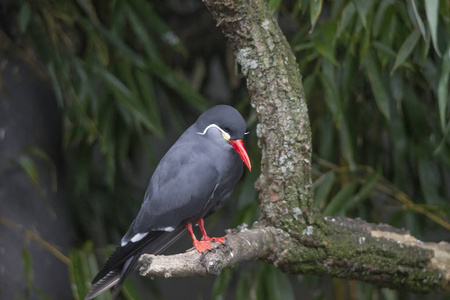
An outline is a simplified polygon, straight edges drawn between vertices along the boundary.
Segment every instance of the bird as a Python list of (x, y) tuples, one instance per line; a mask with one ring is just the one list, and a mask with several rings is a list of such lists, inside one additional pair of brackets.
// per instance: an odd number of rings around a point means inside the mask
[[(201, 253), (211, 250), (211, 242), (226, 243), (225, 237), (209, 237), (204, 226), (204, 219), (222, 207), (233, 191), (244, 170), (243, 163), (251, 172), (251, 163), (243, 142), (246, 131), (246, 124), (240, 113), (233, 106), (217, 105), (203, 112), (194, 123), (184, 132), (163, 157), (157, 166), (148, 184), (140, 210), (116, 249), (93, 280), (90, 291), (84, 300), (92, 299), (112, 287), (112, 298), (117, 296), (130, 272), (136, 269), (140, 255), (144, 253), (159, 254), (172, 244), (187, 229), (192, 239), (194, 248)], [(197, 223), (203, 237), (198, 241), (192, 229)]]

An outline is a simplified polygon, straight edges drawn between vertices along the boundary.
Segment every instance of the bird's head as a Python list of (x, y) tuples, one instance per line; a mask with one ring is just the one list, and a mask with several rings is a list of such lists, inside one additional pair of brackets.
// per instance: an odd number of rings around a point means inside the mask
[[(198, 134), (203, 135), (207, 134), (211, 130), (220, 132), (222, 138), (228, 142), (236, 151), (251, 172), (251, 165), (249, 157), (244, 147), (243, 140), (246, 129), (246, 125), (244, 120), (238, 111), (233, 107), (226, 105), (218, 105), (204, 112), (198, 119), (196, 123), (198, 131)], [(220, 134), (216, 136), (220, 138)]]

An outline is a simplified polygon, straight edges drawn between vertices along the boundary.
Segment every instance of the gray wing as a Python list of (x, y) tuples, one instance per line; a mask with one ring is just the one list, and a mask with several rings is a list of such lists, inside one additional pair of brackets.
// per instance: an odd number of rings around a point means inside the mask
[(214, 198), (214, 192), (220, 183), (219, 180), (219, 173), (210, 157), (200, 156), (200, 151), (196, 151), (197, 146), (188, 147), (190, 151), (186, 151), (186, 147), (173, 146), (161, 161), (154, 173), (150, 182), (140, 211), (138, 215), (127, 233), (122, 240), (122, 245), (130, 240), (138, 234), (144, 234), (151, 231), (171, 231), (186, 222), (195, 221), (203, 217), (206, 208)]

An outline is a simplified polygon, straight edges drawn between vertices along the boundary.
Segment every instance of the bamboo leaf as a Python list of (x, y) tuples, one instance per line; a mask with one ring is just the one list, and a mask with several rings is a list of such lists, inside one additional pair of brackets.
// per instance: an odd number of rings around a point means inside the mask
[(332, 171), (331, 171), (321, 176), (314, 184), (315, 185), (314, 192), (314, 199), (313, 203), (316, 207), (320, 208), (325, 202), (328, 197), (331, 190), (335, 182), (336, 177), (334, 172)]
[(373, 24), (373, 33), (374, 37), (378, 37), (382, 31), (382, 28), (390, 23), (386, 20), (391, 14), (388, 9), (395, 4), (395, 0), (382, 0), (378, 6), (377, 10), (374, 17)]
[(436, 52), (441, 57), (441, 53), (438, 46), (438, 20), (439, 14), (438, 16), (439, 8), (439, 0), (426, 0), (425, 3), (425, 7), (427, 19), (430, 28), (432, 41)]
[(130, 3), (132, 4), (137, 12), (141, 14), (149, 24), (149, 28), (160, 36), (161, 39), (166, 43), (172, 46), (175, 50), (184, 55), (186, 55), (187, 51), (181, 41), (178, 37), (167, 25), (161, 17), (157, 14), (153, 8), (147, 1), (139, 0), (132, 0)]
[(139, 18), (128, 5), (125, 11), (130, 24), (139, 41), (141, 42), (144, 47), (146, 54), (154, 59), (161, 59), (158, 54), (158, 52), (149, 34), (144, 25)]
[(48, 72), (55, 94), (56, 98), (58, 101), (59, 107), (64, 107), (64, 102), (62, 89), (57, 75), (56, 68), (55, 64), (52, 62), (50, 62), (47, 67)]
[(34, 274), (33, 269), (32, 258), (29, 250), (27, 249), (23, 249), (22, 254), (23, 264), (26, 282), (29, 289), (31, 289), (33, 285)]
[(356, 164), (354, 160), (354, 153), (353, 146), (351, 140), (351, 134), (347, 124), (348, 120), (348, 119), (343, 118), (343, 120), (339, 127), (340, 148), (343, 156), (347, 162), (349, 166), (351, 171), (355, 171), (356, 169)]
[(320, 74), (319, 79), (323, 88), (325, 92), (325, 94), (324, 99), (328, 108), (332, 114), (335, 121), (338, 125), (341, 121), (342, 115), (342, 110), (340, 98), (339, 94), (336, 87), (330, 81), (324, 74)]
[(439, 81), (438, 90), (439, 112), (440, 120), (442, 131), (445, 131), (446, 126), (446, 122), (447, 108), (449, 100), (450, 95), (449, 94), (449, 87), (450, 65), (450, 44), (443, 55), (442, 72)]
[(319, 17), (321, 13), (322, 9), (323, 0), (310, 0), (310, 13), (311, 29), (310, 33), (311, 32), (313, 31)]
[[(72, 292), (74, 299), (82, 299), (86, 296), (89, 291), (90, 287), (90, 283), (93, 277), (97, 274), (98, 270), (97, 260), (96, 259), (92, 249), (92, 244), (93, 243), (89, 242), (84, 245), (82, 249), (72, 249), (69, 256), (71, 262), (69, 266), (69, 270), (72, 290)], [(111, 296), (109, 292), (106, 292), (95, 298), (101, 300), (112, 300)]]
[(372, 44), (373, 47), (383, 53), (392, 58), (395, 58), (397, 55), (397, 53), (391, 48), (379, 41), (373, 41)]
[(365, 28), (367, 28), (367, 16), (372, 7), (375, 2), (370, 0), (352, 0), (352, 1), (356, 8), (356, 10), (363, 26)]
[(348, 2), (346, 6), (344, 7), (341, 18), (339, 24), (337, 33), (337, 37), (341, 36), (342, 33), (346, 31), (349, 26), (351, 25), (356, 13), (356, 10), (354, 5), (352, 2)]
[(126, 109), (131, 113), (133, 117), (143, 124), (150, 132), (158, 132), (158, 128), (151, 122), (149, 117), (146, 113), (146, 109), (145, 109), (140, 101), (123, 83), (115, 76), (107, 70), (103, 68), (99, 67), (94, 69), (101, 77), (105, 83), (114, 91), (116, 92), (116, 98), (119, 102), (123, 104)]
[(339, 64), (335, 57), (335, 51), (334, 40), (336, 33), (337, 28), (335, 23), (329, 22), (321, 25), (320, 30), (315, 30), (313, 38), (313, 43), (316, 50), (325, 58), (331, 62), (336, 66), (339, 66)]
[(373, 51), (369, 51), (365, 59), (366, 76), (369, 78), (370, 86), (371, 84), (373, 94), (378, 107), (382, 113), (389, 122), (390, 119), (390, 99), (388, 94), (382, 81), (381, 74), (378, 63), (376, 61)]
[(30, 3), (26, 1), (24, 1), (19, 11), (18, 18), (18, 23), (20, 32), (23, 33), (25, 32), (30, 22), (31, 16), (32, 15)]
[(418, 12), (415, 0), (409, 0), (409, 4), (410, 2), (414, 13), (415, 19), (421, 33), (425, 41), (427, 39), (426, 36), (426, 32), (424, 24)]
[(25, 172), (32, 183), (35, 187), (39, 187), (39, 176), (38, 171), (36, 165), (29, 155), (22, 155), (18, 158), (17, 162), (22, 168)]
[(124, 296), (125, 299), (130, 300), (141, 299), (140, 295), (139, 290), (134, 282), (130, 280), (126, 280), (122, 289), (121, 292)]
[(379, 180), (381, 176), (381, 173), (377, 172), (373, 172), (369, 177), (361, 188), (356, 195), (352, 199), (352, 201), (347, 202), (347, 203), (343, 209), (343, 210), (347, 211), (352, 209), (363, 203), (368, 197)]
[(230, 269), (226, 269), (222, 271), (220, 275), (216, 277), (213, 287), (211, 298), (213, 300), (218, 300), (225, 299), (229, 284), (232, 277), (231, 271)]
[[(268, 265), (268, 274), (265, 275), (265, 280), (263, 281), (268, 281), (265, 286), (266, 288), (270, 287), (269, 292), (264, 294), (269, 299), (274, 299), (293, 300), (295, 299), (291, 284), (290, 285), (289, 279), (285, 273), (283, 273), (276, 268)], [(259, 298), (262, 299), (263, 297)]]
[(164, 131), (162, 126), (155, 93), (153, 86), (153, 83), (149, 75), (144, 72), (140, 70), (136, 70), (135, 74), (136, 74), (137, 83), (138, 85), (142, 100), (144, 103), (145, 109), (149, 118), (153, 125), (154, 131), (157, 135), (161, 137)]
[(343, 187), (333, 198), (325, 209), (324, 208), (323, 214), (328, 216), (335, 215), (340, 211), (342, 210), (345, 204), (352, 201), (352, 198), (357, 187), (357, 183), (353, 181)]
[(420, 36), (420, 31), (416, 29), (411, 32), (411, 33), (406, 39), (400, 48), (395, 61), (394, 66), (391, 72), (391, 74), (400, 66), (404, 63), (407, 58), (414, 49)]

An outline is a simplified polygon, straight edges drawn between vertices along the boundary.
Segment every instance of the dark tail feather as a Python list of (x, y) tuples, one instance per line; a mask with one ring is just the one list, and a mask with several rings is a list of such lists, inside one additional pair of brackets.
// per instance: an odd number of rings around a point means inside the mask
[(184, 227), (180, 226), (171, 232), (155, 232), (137, 243), (128, 244), (123, 247), (119, 246), (108, 260), (102, 269), (93, 280), (93, 286), (84, 300), (92, 299), (113, 286), (115, 286), (112, 292), (113, 298), (118, 295), (123, 285), (126, 278), (137, 266), (138, 260), (142, 253), (146, 253), (159, 254), (176, 241), (184, 231)]
[(117, 284), (118, 281), (120, 281), (120, 276), (121, 276), (120, 272), (116, 271), (112, 271), (109, 273), (94, 284), (88, 294), (86, 295), (85, 300), (93, 299), (94, 298), (108, 289)]
[(113, 299), (117, 296), (122, 288), (123, 284), (125, 283), (125, 279), (127, 278), (131, 271), (133, 271), (136, 267), (139, 258), (141, 254), (142, 253), (138, 253), (138, 254), (129, 259), (125, 264), (120, 275), (119, 279), (115, 285), (112, 291), (112, 295)]

